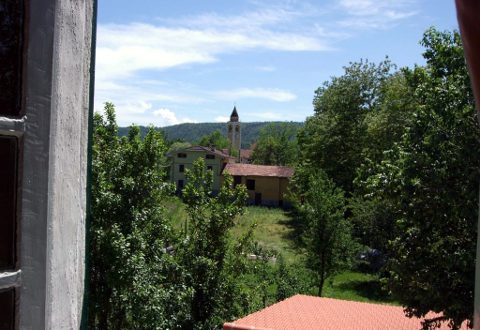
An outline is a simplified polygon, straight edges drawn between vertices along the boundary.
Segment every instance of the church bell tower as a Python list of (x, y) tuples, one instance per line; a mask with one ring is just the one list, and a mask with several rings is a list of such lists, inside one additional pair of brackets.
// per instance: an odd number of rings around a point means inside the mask
[(240, 152), (241, 144), (241, 128), (237, 111), (236, 106), (233, 109), (232, 114), (231, 112), (230, 120), (227, 124), (228, 140), (229, 138), (231, 152), (235, 154)]

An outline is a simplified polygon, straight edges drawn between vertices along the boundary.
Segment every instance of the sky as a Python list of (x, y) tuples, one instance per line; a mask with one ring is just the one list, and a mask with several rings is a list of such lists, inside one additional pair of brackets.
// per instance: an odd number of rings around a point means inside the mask
[(117, 121), (121, 127), (131, 124), (165, 126), (188, 122), (226, 122), (235, 105), (242, 122), (265, 121), (302, 121), (313, 114), (312, 100), (315, 90), (333, 76), (342, 76), (344, 65), (364, 59), (377, 63), (388, 57), (399, 67), (424, 64), (420, 40), (425, 30), (431, 26), (444, 30), (458, 29), (453, 0), (326, 0), (308, 1), (286, 0), (99, 0), (98, 14), (95, 85), (95, 111), (102, 111), (105, 102), (114, 102), (117, 112)]

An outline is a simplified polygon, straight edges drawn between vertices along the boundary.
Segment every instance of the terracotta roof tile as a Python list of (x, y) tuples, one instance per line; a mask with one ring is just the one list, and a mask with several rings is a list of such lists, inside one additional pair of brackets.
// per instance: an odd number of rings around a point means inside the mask
[(259, 165), (247, 164), (231, 163), (226, 165), (224, 172), (228, 173), (235, 176), (256, 176), (279, 177), (284, 177), (288, 178), (292, 176), (294, 172), (293, 168), (282, 166), (273, 166)]
[[(337, 330), (341, 329), (358, 330), (420, 330), (422, 319), (406, 317), (402, 307), (342, 300), (301, 295), (296, 295), (285, 300), (233, 322), (224, 324), (223, 330), (238, 329), (300, 330)], [(427, 315), (428, 319), (439, 315), (432, 312)], [(450, 329), (444, 323), (440, 329)], [(466, 321), (460, 329), (467, 329)]]
[(228, 150), (227, 148), (227, 153), (223, 152), (223, 150), (218, 150), (218, 149), (201, 146), (191, 146), (191, 147), (179, 149), (172, 151), (171, 151), (166, 155), (170, 157), (176, 153), (184, 151), (198, 151), (203, 152), (203, 151), (225, 158), (235, 158), (228, 155)]
[(212, 154), (214, 154), (224, 158), (232, 158), (228, 153), (224, 153), (223, 150), (221, 150), (204, 146), (195, 145), (187, 148), (176, 150), (174, 151), (176, 152), (183, 151), (187, 151), (206, 152)]

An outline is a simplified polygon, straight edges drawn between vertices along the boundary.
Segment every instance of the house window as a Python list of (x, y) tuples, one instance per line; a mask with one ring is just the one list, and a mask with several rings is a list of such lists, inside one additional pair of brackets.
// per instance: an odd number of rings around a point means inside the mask
[(182, 173), (184, 172), (185, 168), (184, 169), (184, 164), (180, 164), (179, 167), (179, 172)]
[(16, 209), (17, 173), (17, 161), (18, 143), (16, 137), (4, 136), (0, 136), (0, 270), (14, 269), (16, 264), (16, 216), (17, 218)]
[(178, 153), (177, 156), (179, 158), (186, 158), (187, 156), (187, 154), (185, 153)]
[(251, 179), (247, 179), (246, 183), (247, 189), (248, 190), (255, 190), (255, 180)]
[(232, 127), (230, 124), (228, 127), (228, 131), (231, 132), (232, 132)]
[(240, 176), (234, 176), (233, 178), (234, 186), (236, 186), (242, 183), (242, 177)]
[(207, 166), (207, 170), (213, 171), (213, 166)]
[(184, 187), (184, 180), (178, 180), (177, 185), (177, 190), (182, 190)]
[(206, 157), (206, 159), (215, 159), (215, 155), (209, 154), (207, 154)]

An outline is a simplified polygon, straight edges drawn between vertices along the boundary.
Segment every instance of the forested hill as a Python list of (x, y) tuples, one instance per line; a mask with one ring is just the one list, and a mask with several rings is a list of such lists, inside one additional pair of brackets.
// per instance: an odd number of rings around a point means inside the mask
[[(222, 134), (227, 135), (226, 127), (226, 123), (185, 123), (176, 125), (159, 128), (157, 129), (165, 133), (167, 140), (171, 141), (178, 140), (183, 140), (187, 142), (193, 143), (199, 140), (203, 136), (211, 133), (216, 130), (220, 130)], [(242, 132), (241, 130), (242, 138), (242, 148), (248, 148), (251, 144), (257, 140), (261, 128), (273, 122), (241, 122)], [(296, 128), (303, 126), (303, 122), (286, 122), (287, 125), (290, 125)], [(128, 127), (120, 127), (119, 132), (120, 136), (126, 135), (128, 131)], [(140, 126), (142, 137), (146, 134), (148, 127)]]

